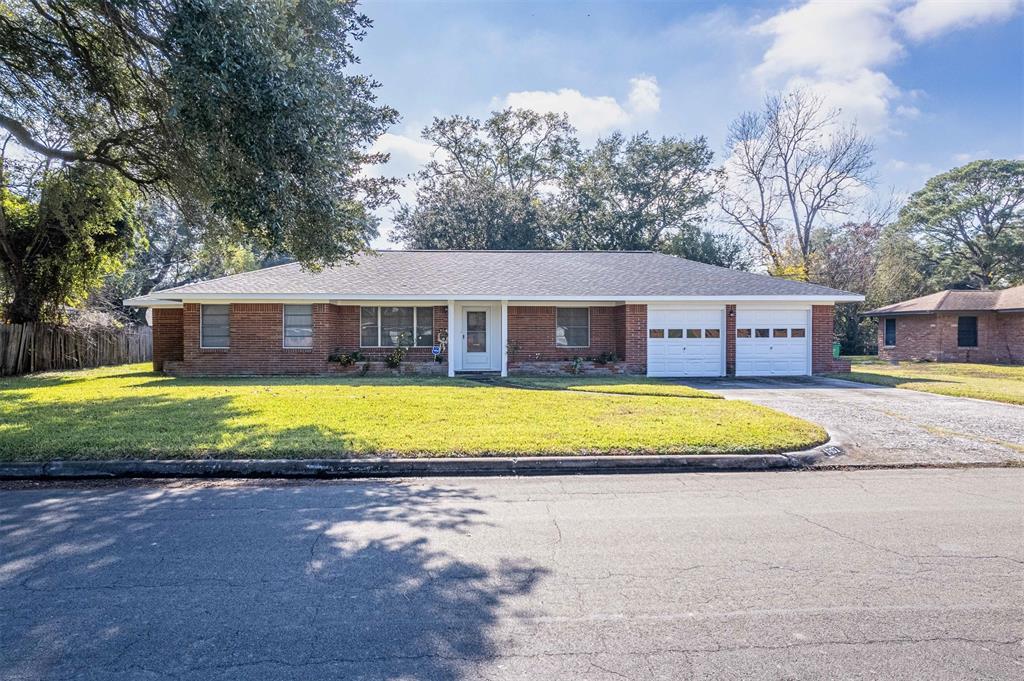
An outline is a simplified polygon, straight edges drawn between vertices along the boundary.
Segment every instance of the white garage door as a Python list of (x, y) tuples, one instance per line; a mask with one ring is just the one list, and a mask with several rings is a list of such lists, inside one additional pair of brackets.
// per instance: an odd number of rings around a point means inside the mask
[(736, 319), (736, 376), (776, 376), (807, 375), (808, 369), (809, 327), (808, 322), (809, 310), (763, 309), (748, 309), (738, 308)]
[(648, 311), (648, 342), (647, 359), (649, 376), (669, 377), (682, 376), (719, 376), (724, 374), (724, 344), (723, 309), (688, 309), (651, 307)]

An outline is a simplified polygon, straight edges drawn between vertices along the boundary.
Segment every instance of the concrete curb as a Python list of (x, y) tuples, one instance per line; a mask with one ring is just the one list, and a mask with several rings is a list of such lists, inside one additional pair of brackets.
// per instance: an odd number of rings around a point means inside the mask
[(822, 457), (817, 448), (803, 452), (776, 454), (730, 455), (654, 455), (632, 456), (528, 457), (428, 458), (399, 459), (393, 458), (274, 460), (220, 459), (196, 460), (177, 460), (57, 461), (29, 463), (0, 463), (0, 480), (52, 480), (146, 478), (364, 478), (442, 476), (499, 476), (748, 471), (808, 468)]

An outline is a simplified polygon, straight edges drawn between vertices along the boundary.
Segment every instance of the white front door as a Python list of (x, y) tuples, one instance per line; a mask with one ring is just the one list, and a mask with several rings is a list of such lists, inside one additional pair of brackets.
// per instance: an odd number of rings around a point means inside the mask
[(724, 338), (723, 309), (702, 309), (659, 307), (650, 306), (648, 312), (647, 368), (649, 376), (667, 377), (688, 376), (721, 376), (724, 372)]
[(810, 328), (809, 323), (810, 310), (804, 309), (746, 309), (739, 307), (736, 316), (736, 376), (782, 376), (805, 375), (810, 374), (809, 359)]
[(462, 311), (462, 320), (463, 330), (461, 342), (462, 361), (461, 365), (463, 371), (482, 371), (495, 370), (493, 359), (495, 344), (493, 336), (493, 311), (491, 307), (482, 306), (478, 307), (464, 307)]

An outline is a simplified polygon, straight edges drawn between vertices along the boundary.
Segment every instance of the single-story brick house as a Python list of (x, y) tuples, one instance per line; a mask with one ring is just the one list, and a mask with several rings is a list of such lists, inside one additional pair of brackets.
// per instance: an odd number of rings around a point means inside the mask
[(566, 371), (577, 361), (586, 371), (622, 372), (656, 376), (803, 375), (844, 369), (832, 356), (834, 304), (864, 300), (862, 296), (816, 285), (722, 268), (652, 252), (498, 251), (383, 251), (356, 256), (354, 262), (310, 272), (293, 263), (168, 289), (124, 303), (152, 308), (155, 369), (178, 375), (315, 374), (362, 370), (362, 365), (343, 367), (327, 360), (332, 353), (360, 351), (372, 371), (399, 344), (409, 347), (401, 370), (426, 373), (493, 372), (548, 373)]
[(878, 336), (879, 358), (891, 360), (922, 360), (956, 362), (977, 362), (1024, 363), (1024, 285), (1002, 290), (948, 290), (893, 304), (863, 314), (879, 318)]

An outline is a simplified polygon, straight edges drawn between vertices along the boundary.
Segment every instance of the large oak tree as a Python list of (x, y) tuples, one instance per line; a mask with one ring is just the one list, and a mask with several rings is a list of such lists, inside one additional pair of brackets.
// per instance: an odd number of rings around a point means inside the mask
[(112, 171), (142, 190), (189, 202), (203, 212), (203, 224), (214, 233), (249, 242), (266, 251), (286, 251), (313, 267), (345, 259), (368, 243), (377, 226), (368, 211), (393, 198), (393, 181), (361, 174), (366, 164), (384, 159), (367, 151), (374, 140), (398, 118), (394, 109), (376, 103), (376, 81), (352, 71), (357, 62), (352, 43), (363, 38), (371, 23), (350, 0), (46, 0), (11, 0), (0, 7), (0, 127), (10, 133), (27, 153), (58, 163), (83, 164)]

